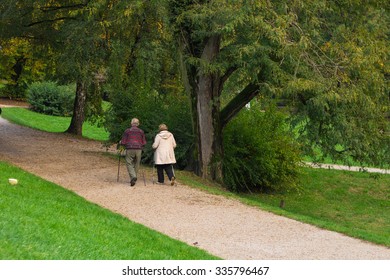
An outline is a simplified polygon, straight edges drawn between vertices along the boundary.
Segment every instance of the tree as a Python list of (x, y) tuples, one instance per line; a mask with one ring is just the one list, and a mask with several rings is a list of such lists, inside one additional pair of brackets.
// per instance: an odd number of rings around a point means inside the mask
[(110, 4), (105, 1), (83, 2), (74, 0), (64, 1), (25, 1), (21, 3), (11, 0), (2, 2), (0, 7), (2, 16), (1, 29), (8, 38), (16, 37), (25, 38), (32, 44), (45, 47), (50, 50), (51, 58), (55, 63), (56, 67), (55, 78), (65, 83), (76, 82), (76, 95), (72, 119), (67, 132), (82, 135), (82, 126), (85, 119), (85, 112), (89, 85), (95, 82), (95, 78), (101, 70), (106, 56), (106, 31), (107, 23), (105, 19), (106, 13), (110, 8)]
[(24, 98), (24, 91), (29, 83), (41, 79), (45, 76), (45, 69), (49, 68), (48, 61), (37, 55), (41, 50), (32, 45), (29, 41), (22, 38), (13, 38), (9, 39), (4, 39), (0, 41), (0, 80), (6, 81), (6, 87), (2, 90), (4, 94), (10, 98)]
[[(286, 30), (292, 17), (287, 15), (284, 19), (278, 12), (279, 4), (273, 5), (265, 1), (170, 1), (171, 18), (175, 18), (176, 36), (179, 43), (183, 66), (183, 77), (192, 102), (194, 130), (197, 140), (199, 175), (219, 180), (222, 176), (221, 159), (223, 155), (222, 138), (222, 131), (226, 124), (252, 99), (259, 94), (269, 95), (280, 81), (281, 69), (278, 65), (283, 60), (279, 53), (286, 42)], [(225, 104), (221, 104), (223, 95), (234, 96)], [(237, 86), (229, 88), (225, 86), (229, 80), (233, 80)], [(239, 89), (237, 94), (231, 91)]]
[[(389, 6), (383, 1), (332, 1), (309, 8), (304, 6), (296, 7), (295, 11), (299, 18), (312, 20), (299, 22), (298, 37), (305, 39), (295, 57), (296, 65), (293, 78), (289, 81), (286, 90), (295, 106), (294, 120), (301, 129), (300, 140), (308, 153), (320, 160), (325, 156), (329, 156), (334, 160), (341, 160), (348, 164), (352, 164), (352, 160), (365, 164), (385, 165), (390, 163), (389, 150), (390, 145), (388, 120), (389, 102), (387, 87), (388, 73), (384, 62), (388, 57), (388, 16), (384, 7)], [(313, 12), (317, 17), (310, 16)], [(318, 155), (318, 150), (323, 151)]]
[[(344, 3), (339, 1), (204, 1), (177, 1), (171, 0), (169, 6), (183, 65), (183, 78), (192, 103), (194, 129), (197, 140), (199, 174), (204, 177), (221, 178), (221, 159), (223, 155), (222, 138), (222, 129), (251, 99), (258, 95), (269, 98), (285, 95), (292, 100), (299, 100), (293, 106), (308, 121), (302, 125), (307, 131), (302, 134), (309, 144), (313, 143), (334, 148), (338, 141), (346, 150), (355, 151), (362, 149), (373, 157), (375, 149), (369, 142), (363, 146), (353, 146), (353, 138), (359, 133), (383, 147), (381, 137), (387, 129), (383, 124), (383, 102), (389, 103), (383, 98), (384, 70), (375, 71), (378, 75), (378, 80), (374, 81), (370, 73), (365, 73), (355, 65), (354, 56), (358, 53), (341, 50), (355, 45), (359, 50), (359, 42), (353, 39), (357, 33), (361, 42), (365, 42), (364, 37), (374, 25), (376, 32), (368, 37), (375, 42), (380, 42), (381, 46), (387, 41), (386, 34), (377, 29), (383, 27), (383, 13), (379, 4), (383, 1), (349, 1)], [(363, 106), (372, 114), (370, 122), (373, 134), (361, 132), (362, 128), (352, 129), (347, 142), (340, 137), (334, 142), (331, 137), (338, 134), (342, 136), (344, 126), (337, 116), (341, 113), (358, 121), (347, 109)], [(334, 40), (333, 33), (344, 27), (349, 31), (340, 33), (341, 37), (348, 34), (349, 38), (330, 51), (323, 50)], [(317, 122), (319, 114), (331, 106), (336, 109), (327, 120), (330, 134), (324, 134), (324, 121)], [(359, 77), (368, 74), (366, 86), (357, 80), (341, 81), (342, 77), (353, 75), (358, 69)], [(349, 92), (362, 101), (371, 96), (367, 105), (345, 96)], [(375, 62), (366, 59), (358, 63), (362, 66), (366, 64), (376, 69)], [(373, 84), (380, 92), (368, 92), (368, 84)], [(384, 61), (386, 51), (382, 49), (378, 57), (379, 61)], [(352, 82), (356, 91), (349, 91), (345, 88)], [(350, 10), (354, 11), (353, 22), (348, 25), (350, 18)], [(336, 89), (339, 97), (329, 103)], [(343, 106), (336, 106), (337, 100), (343, 100)], [(336, 87), (343, 84), (344, 93)], [(309, 129), (314, 126), (318, 132)], [(381, 120), (380, 125), (374, 123)], [(363, 153), (351, 154), (357, 156)]]

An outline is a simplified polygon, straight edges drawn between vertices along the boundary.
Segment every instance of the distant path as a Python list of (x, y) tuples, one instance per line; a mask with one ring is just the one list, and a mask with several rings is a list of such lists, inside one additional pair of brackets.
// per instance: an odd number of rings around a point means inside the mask
[(318, 163), (306, 162), (306, 163), (309, 167), (316, 168), (331, 169), (342, 170), (360, 172), (377, 173), (386, 174), (390, 174), (390, 169), (384, 169), (368, 167), (350, 166), (341, 165), (335, 164), (330, 164)]
[[(283, 217), (245, 205), (237, 201), (191, 188), (180, 183), (174, 187), (168, 185), (164, 186), (152, 184), (151, 170), (144, 168), (135, 188), (130, 188), (124, 164), (121, 168), (120, 182), (116, 181), (118, 161), (102, 155), (104, 149), (100, 143), (67, 135), (42, 132), (12, 124), (0, 117), (0, 160), (7, 161), (45, 179), (60, 185), (95, 203), (169, 236), (205, 250), (224, 259), (244, 259), (313, 260), (317, 259), (328, 260), (338, 260), (377, 259), (390, 260), (390, 248), (376, 245)], [(145, 176), (146, 187), (143, 181), (143, 172)]]
[(0, 98), (0, 108), (3, 107), (18, 107), (29, 108), (28, 103), (22, 101), (12, 100), (4, 98)]

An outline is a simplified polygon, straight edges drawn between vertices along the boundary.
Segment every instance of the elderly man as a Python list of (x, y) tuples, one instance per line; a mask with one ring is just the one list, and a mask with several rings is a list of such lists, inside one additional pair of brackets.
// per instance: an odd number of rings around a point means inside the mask
[(137, 180), (137, 176), (140, 164), (141, 158), (142, 150), (146, 143), (145, 135), (143, 131), (138, 127), (140, 123), (136, 117), (131, 120), (131, 127), (125, 130), (125, 131), (120, 142), (126, 149), (126, 157), (125, 155), (127, 169), (130, 177), (130, 186), (134, 186)]

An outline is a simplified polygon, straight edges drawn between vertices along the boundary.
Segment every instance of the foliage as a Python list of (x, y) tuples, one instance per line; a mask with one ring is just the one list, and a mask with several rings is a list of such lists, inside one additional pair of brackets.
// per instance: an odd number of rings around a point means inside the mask
[(32, 46), (28, 40), (17, 38), (12, 38), (10, 39), (1, 41), (0, 50), (0, 80), (6, 81), (5, 87), (1, 89), (1, 95), (9, 98), (16, 99), (25, 98), (27, 88), (29, 83), (42, 79), (45, 75), (45, 71), (47, 67), (47, 63), (37, 55), (37, 49)]
[(45, 114), (57, 116), (69, 116), (72, 114), (75, 95), (75, 88), (73, 85), (61, 86), (55, 82), (49, 81), (44, 82), (37, 82), (32, 84), (28, 87), (27, 94), (27, 99), (33, 111)]
[(283, 77), (280, 65), (283, 58), (280, 54), (285, 42), (285, 31), (288, 27), (290, 18), (277, 10), (284, 3), (265, 1), (236, 1), (168, 1), (171, 21), (173, 26), (174, 34), (179, 44), (177, 48), (181, 54), (183, 81), (191, 99), (194, 126), (196, 139), (197, 159), (199, 175), (218, 180), (222, 180), (221, 167), (221, 160), (224, 156), (221, 137), (223, 129), (234, 116), (252, 99), (257, 95), (261, 94), (269, 98), (275, 91)]
[[(300, 140), (308, 151), (320, 147), (325, 156), (330, 156), (335, 160), (352, 158), (356, 161), (377, 164), (389, 162), (390, 144), (387, 119), (390, 106), (388, 92), (388, 34), (389, 21), (388, 4), (383, 1), (192, 1), (173, 1), (169, 1), (177, 38), (182, 43), (180, 47), (189, 81), (188, 87), (193, 89), (193, 100), (211, 96), (213, 127), (206, 127), (218, 136), (218, 122), (227, 123), (229, 115), (233, 115), (256, 93), (265, 99), (283, 97), (288, 98), (294, 123), (302, 127)], [(208, 93), (205, 85), (210, 80), (213, 93)], [(255, 91), (249, 92), (242, 91), (249, 86)], [(197, 127), (204, 128), (208, 123), (200, 123)], [(198, 113), (198, 117), (208, 111), (204, 108), (202, 114)], [(222, 100), (221, 113), (218, 107)], [(194, 105), (193, 111), (201, 107)], [(224, 88), (218, 93), (218, 86)], [(212, 143), (214, 149), (219, 143)], [(204, 82), (201, 76), (207, 76)], [(196, 92), (201, 87), (202, 91)]]
[(289, 132), (285, 122), (285, 116), (281, 113), (277, 111), (271, 106), (264, 111), (260, 110), (260, 106), (256, 104), (248, 109), (244, 109), (238, 115), (226, 128), (224, 134), (224, 142), (225, 154), (223, 160), (223, 176), (225, 185), (230, 189), (236, 192), (261, 191), (266, 192), (271, 192), (275, 191), (280, 192), (299, 190), (300, 158), (299, 147), (292, 134)]
[(106, 1), (97, 1), (81, 3), (73, 0), (67, 1), (49, 1), (42, 0), (34, 1), (28, 0), (21, 2), (10, 0), (0, 6), (1, 19), (0, 28), (4, 37), (8, 38), (23, 37), (33, 46), (42, 50), (32, 58), (37, 59), (38, 55), (47, 55), (51, 65), (55, 67), (55, 71), (47, 71), (48, 78), (64, 83), (74, 83), (78, 84), (77, 96), (72, 116), (72, 120), (68, 129), (69, 133), (82, 134), (82, 124), (86, 118), (95, 121), (99, 119), (96, 115), (102, 113), (99, 87), (98, 83), (104, 78), (104, 71), (109, 53), (108, 42), (109, 35), (108, 28), (110, 24), (109, 16), (113, 4)]
[(174, 135), (178, 146), (175, 151), (178, 167), (183, 168), (187, 165), (190, 157), (190, 148), (192, 144), (192, 131), (189, 106), (187, 99), (183, 94), (183, 90), (177, 69), (176, 59), (171, 36), (167, 29), (164, 7), (160, 1), (134, 1), (130, 3), (119, 3), (113, 6), (113, 11), (124, 15), (115, 19), (110, 27), (113, 31), (110, 35), (110, 56), (108, 60), (107, 75), (107, 80), (103, 90), (108, 93), (112, 106), (107, 116), (105, 126), (109, 132), (111, 142), (118, 142), (133, 117), (139, 118), (141, 123), (140, 127), (145, 131), (147, 142), (143, 155), (143, 163), (153, 163), (153, 150), (151, 146), (158, 131), (158, 125), (163, 122), (167, 124), (169, 129)]
[[(293, 109), (292, 119), (294, 125), (300, 127), (300, 135), (299, 140), (303, 145), (305, 152), (320, 161), (327, 156), (350, 165), (350, 159), (361, 164), (388, 165), (390, 161), (390, 140), (388, 116), (390, 101), (387, 90), (389, 69), (386, 63), (389, 54), (388, 43), (388, 28), (389, 17), (379, 1), (330, 1), (321, 5), (310, 3), (294, 8), (298, 16), (295, 26), (299, 26), (294, 37), (300, 38), (301, 48), (297, 49), (285, 63), (294, 69), (293, 79), (288, 82), (284, 92), (290, 98)], [(316, 157), (316, 150), (321, 150), (322, 154)]]

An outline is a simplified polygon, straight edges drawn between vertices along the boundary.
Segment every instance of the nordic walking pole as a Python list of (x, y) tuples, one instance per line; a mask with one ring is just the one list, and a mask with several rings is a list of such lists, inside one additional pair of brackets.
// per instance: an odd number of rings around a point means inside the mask
[(145, 174), (143, 168), (142, 171), (143, 178), (144, 184), (145, 187), (146, 185)]
[(119, 154), (118, 159), (119, 159), (118, 162), (118, 167), (117, 178), (117, 182), (119, 182), (120, 167), (121, 153), (121, 151), (119, 151), (118, 156)]
[(172, 171), (173, 176), (171, 185), (175, 185), (175, 182), (176, 178), (174, 170), (173, 165), (171, 165)]
[(152, 178), (152, 182), (154, 186), (154, 176), (155, 168), (155, 164), (153, 161), (153, 167)]

